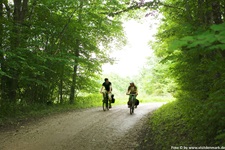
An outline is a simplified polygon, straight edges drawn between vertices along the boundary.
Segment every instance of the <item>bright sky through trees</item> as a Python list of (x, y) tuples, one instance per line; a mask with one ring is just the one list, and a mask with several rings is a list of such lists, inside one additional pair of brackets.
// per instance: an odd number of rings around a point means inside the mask
[(125, 30), (128, 40), (128, 42), (126, 46), (125, 46), (120, 50), (115, 50), (111, 55), (117, 59), (116, 63), (112, 65), (108, 64), (105, 64), (102, 69), (103, 69), (103, 74), (107, 74), (112, 72), (124, 77), (129, 76), (131, 77), (138, 74), (145, 64), (147, 59), (146, 58), (152, 55), (152, 51), (150, 46), (148, 45), (149, 41), (155, 40), (154, 39), (153, 35), (156, 33), (157, 29), (157, 23), (158, 21), (148, 17), (144, 18), (140, 21), (130, 20), (125, 22), (124, 25)]

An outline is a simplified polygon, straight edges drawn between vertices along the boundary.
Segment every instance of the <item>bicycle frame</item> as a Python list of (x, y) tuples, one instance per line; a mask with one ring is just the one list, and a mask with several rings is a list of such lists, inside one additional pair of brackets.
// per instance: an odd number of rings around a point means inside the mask
[(127, 94), (131, 96), (131, 99), (128, 100), (131, 101), (130, 110), (130, 114), (133, 114), (134, 112), (135, 101), (135, 97), (133, 97), (137, 95), (135, 94)]
[(103, 106), (102, 104), (103, 108), (103, 111), (109, 110), (109, 102), (110, 104), (109, 100), (108, 93), (107, 91), (105, 92), (103, 92)]

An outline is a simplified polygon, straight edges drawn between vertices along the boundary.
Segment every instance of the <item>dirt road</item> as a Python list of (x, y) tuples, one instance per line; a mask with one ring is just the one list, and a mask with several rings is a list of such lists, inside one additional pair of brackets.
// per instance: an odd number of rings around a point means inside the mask
[(101, 107), (97, 108), (85, 109), (78, 111), (74, 111), (53, 116), (31, 124), (23, 126), (16, 130), (4, 132), (0, 132), (0, 150), (127, 150), (131, 150), (138, 146), (137, 138), (140, 131), (145, 121), (148, 114), (162, 105), (164, 103), (149, 103), (147, 104), (140, 104), (138, 108), (135, 111), (133, 115), (130, 115), (127, 106), (115, 106), (110, 110), (104, 112)]

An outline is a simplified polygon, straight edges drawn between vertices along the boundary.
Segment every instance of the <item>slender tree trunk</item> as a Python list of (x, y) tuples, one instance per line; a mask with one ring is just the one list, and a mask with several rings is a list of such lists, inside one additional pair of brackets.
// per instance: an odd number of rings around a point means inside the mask
[(63, 79), (60, 79), (60, 84), (59, 93), (59, 97), (60, 95), (59, 100), (60, 104), (64, 103), (63, 102)]
[(59, 87), (59, 101), (61, 105), (63, 102), (63, 79), (64, 71), (64, 67), (62, 67), (61, 70), (60, 80)]
[[(72, 82), (70, 94), (70, 104), (73, 104), (75, 100), (76, 91), (77, 77), (78, 62), (79, 64), (78, 59), (76, 59), (74, 61), (74, 65), (75, 64), (73, 68)], [(76, 42), (77, 48), (76, 48), (74, 53), (75, 57), (76, 58), (79, 58), (79, 44), (80, 42), (77, 38)]]
[[(76, 89), (77, 76), (77, 72), (78, 64), (76, 64), (77, 63), (78, 63), (75, 59), (75, 63), (76, 65), (74, 65), (73, 72), (72, 82), (70, 94), (70, 104), (74, 104), (75, 100), (75, 95), (76, 91), (75, 87)], [(79, 51), (77, 50), (78, 55), (79, 53)]]
[(210, 23), (208, 23), (210, 19), (209, 15), (210, 17), (210, 9), (208, 3), (208, 1), (206, 0), (204, 3), (204, 23), (206, 26)]
[(198, 10), (197, 15), (198, 21), (200, 25), (204, 24), (204, 19), (205, 21), (204, 17), (205, 19), (205, 14), (204, 9), (205, 11), (204, 5), (205, 7), (204, 2), (204, 0), (198, 0), (198, 8), (197, 12)]
[(192, 18), (191, 14), (192, 14), (190, 10), (189, 0), (185, 0), (185, 6), (186, 10), (187, 18), (189, 22), (193, 19)]

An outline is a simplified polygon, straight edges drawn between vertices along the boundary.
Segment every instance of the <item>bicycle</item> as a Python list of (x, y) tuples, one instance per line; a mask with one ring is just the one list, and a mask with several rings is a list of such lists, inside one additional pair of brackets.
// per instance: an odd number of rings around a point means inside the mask
[(103, 106), (102, 104), (103, 108), (103, 111), (109, 110), (110, 100), (109, 102), (108, 92), (104, 92), (103, 95), (104, 98), (102, 102), (103, 102)]
[(130, 113), (131, 114), (135, 113), (134, 112), (135, 102), (135, 98), (136, 94), (128, 94), (126, 95), (131, 95), (131, 99), (129, 99)]

